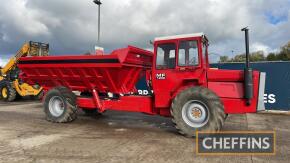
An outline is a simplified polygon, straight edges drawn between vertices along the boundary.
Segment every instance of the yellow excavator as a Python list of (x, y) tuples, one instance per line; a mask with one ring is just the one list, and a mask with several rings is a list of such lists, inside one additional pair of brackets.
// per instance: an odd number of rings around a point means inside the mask
[(40, 56), (48, 56), (49, 54), (49, 44), (37, 42), (30, 41), (26, 43), (18, 50), (18, 51), (15, 56), (14, 55), (2, 69), (0, 66), (0, 99), (2, 99), (5, 101), (10, 102), (14, 101), (17, 97), (31, 96), (37, 99), (41, 98), (43, 88), (38, 85), (34, 85), (32, 86), (26, 83), (22, 82), (19, 78), (19, 74), (20, 72), (17, 66), (18, 61), (21, 57)]

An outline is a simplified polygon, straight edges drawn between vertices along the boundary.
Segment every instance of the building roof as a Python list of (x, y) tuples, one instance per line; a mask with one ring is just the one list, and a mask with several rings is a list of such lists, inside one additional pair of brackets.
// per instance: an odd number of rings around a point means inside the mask
[(166, 40), (174, 39), (183, 38), (196, 37), (200, 37), (204, 36), (204, 33), (201, 32), (201, 33), (184, 34), (179, 35), (167, 36), (161, 37), (157, 37), (154, 39), (155, 41)]

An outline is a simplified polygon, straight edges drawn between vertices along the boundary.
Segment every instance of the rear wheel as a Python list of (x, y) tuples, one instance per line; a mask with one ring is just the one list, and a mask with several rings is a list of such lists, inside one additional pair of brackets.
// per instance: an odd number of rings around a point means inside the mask
[(4, 85), (1, 87), (1, 98), (5, 100), (3, 101), (11, 102), (15, 100), (16, 98), (17, 93), (15, 89), (14, 89), (10, 83), (8, 83)]
[(59, 123), (63, 123), (70, 122), (76, 119), (77, 117), (77, 112), (76, 95), (66, 87), (56, 87), (47, 92), (47, 93), (44, 98), (44, 111), (46, 115), (46, 119), (49, 121)]
[(172, 119), (175, 124), (175, 126), (181, 134), (186, 135), (184, 136), (192, 137), (196, 135), (196, 131), (219, 131), (222, 127), (224, 123), (226, 116), (224, 112), (224, 108), (218, 96), (207, 88), (199, 87), (193, 87), (185, 90), (178, 94), (173, 101), (171, 107), (171, 111)]

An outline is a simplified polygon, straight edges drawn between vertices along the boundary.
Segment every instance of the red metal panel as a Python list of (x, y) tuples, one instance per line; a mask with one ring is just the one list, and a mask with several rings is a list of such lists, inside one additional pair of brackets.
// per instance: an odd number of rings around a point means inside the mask
[(208, 88), (217, 94), (219, 97), (224, 98), (243, 98), (244, 96), (244, 88), (243, 83), (235, 82), (208, 82)]
[(208, 69), (207, 75), (208, 81), (216, 82), (214, 81), (221, 82), (219, 81), (226, 82), (234, 82), (239, 81), (239, 82), (243, 81), (243, 76), (244, 72), (239, 70), (229, 70), (213, 69)]
[[(155, 41), (155, 52), (153, 53), (157, 54), (158, 44), (169, 43), (175, 44), (176, 53), (175, 62), (175, 67), (171, 69), (167, 68), (168, 69), (156, 69), (156, 65), (157, 55), (154, 56), (154, 60), (153, 65), (154, 67), (152, 71), (152, 83), (154, 91), (155, 97), (155, 106), (158, 108), (169, 108), (172, 100), (180, 89), (184, 89), (184, 87), (189, 86), (196, 85), (207, 86), (206, 79), (206, 70), (202, 62), (202, 53), (201, 49), (202, 49), (201, 37), (189, 37), (191, 38), (163, 40), (159, 41)], [(194, 40), (198, 41), (198, 55), (201, 59), (199, 64), (195, 66), (190, 66), (184, 67), (178, 66), (178, 58), (179, 52), (178, 48), (180, 40)], [(165, 79), (160, 80), (155, 77), (159, 74), (165, 75)]]
[[(233, 98), (221, 98), (223, 102), (225, 110), (225, 113), (232, 114), (250, 113), (257, 112), (258, 97), (259, 87), (259, 72), (255, 71), (254, 72), (253, 74), (254, 96), (251, 101), (251, 105), (250, 106), (246, 105), (246, 100), (242, 98), (237, 99)], [(227, 91), (226, 89), (225, 91)]]
[(125, 94), (136, 91), (135, 84), (141, 77), (145, 75), (145, 71), (151, 69), (152, 65), (152, 59), (153, 55), (152, 52), (130, 46), (129, 47), (113, 51), (110, 55), (76, 56), (58, 56), (36, 57), (29, 57), (21, 58), (18, 65), (23, 73), (21, 75), (22, 79), (31, 84), (37, 83), (47, 89), (61, 85), (65, 86), (73, 90), (82, 91), (95, 89), (99, 92), (104, 92), (121, 93)]
[(150, 96), (124, 96), (117, 100), (103, 100), (103, 104), (105, 109), (108, 110), (116, 110), (134, 112), (141, 112), (149, 114), (155, 114), (157, 113), (153, 112), (153, 108), (152, 97)]
[(255, 113), (256, 111), (257, 102), (255, 101), (253, 101), (253, 102), (250, 106), (246, 105), (246, 100), (240, 99), (226, 98), (222, 98), (223, 104), (224, 104), (225, 112), (225, 113), (230, 114), (236, 114), (251, 113)]
[(84, 98), (78, 97), (77, 99), (77, 103), (79, 107), (86, 109), (97, 109), (97, 107), (93, 99), (94, 98)]
[[(108, 100), (110, 99), (105, 100), (101, 100), (100, 99), (99, 104), (96, 104), (94, 99), (92, 98), (84, 98), (78, 97), (77, 102), (79, 107), (87, 109), (97, 109), (97, 108), (102, 112), (106, 110), (117, 110), (133, 112), (141, 112), (149, 114), (157, 114), (155, 113), (153, 108), (152, 97), (148, 96), (123, 96), (119, 98), (121, 99)], [(96, 106), (100, 105), (100, 107)]]

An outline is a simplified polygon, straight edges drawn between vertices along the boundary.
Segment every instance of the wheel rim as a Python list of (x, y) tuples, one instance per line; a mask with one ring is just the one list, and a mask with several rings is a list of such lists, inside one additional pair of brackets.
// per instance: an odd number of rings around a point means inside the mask
[(56, 117), (58, 117), (62, 115), (64, 111), (64, 102), (62, 98), (58, 96), (56, 96), (52, 97), (49, 101), (49, 110), (52, 115)]
[(7, 88), (4, 87), (2, 90), (2, 94), (3, 98), (7, 98), (8, 94)]
[(203, 102), (195, 100), (189, 100), (182, 108), (182, 117), (185, 123), (190, 126), (195, 128), (199, 128), (202, 127), (208, 122), (209, 118), (209, 110), (205, 104)]

